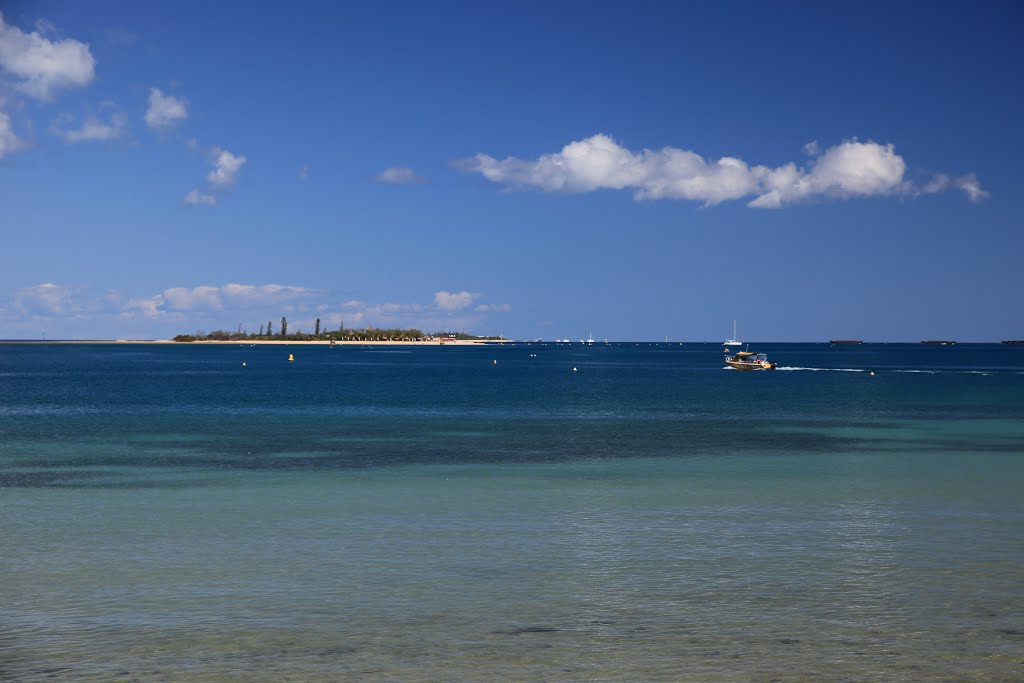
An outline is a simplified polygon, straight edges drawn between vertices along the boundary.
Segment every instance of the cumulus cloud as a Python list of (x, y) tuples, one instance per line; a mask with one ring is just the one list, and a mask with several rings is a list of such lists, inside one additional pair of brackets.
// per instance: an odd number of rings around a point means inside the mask
[(216, 197), (211, 194), (204, 194), (199, 188), (195, 188), (186, 194), (183, 200), (183, 204), (186, 206), (202, 206), (200, 205), (212, 206), (216, 205), (217, 201)]
[(71, 315), (75, 308), (70, 290), (66, 288), (53, 283), (43, 283), (38, 285), (21, 289), (16, 292), (13, 298), (14, 308), (21, 313), (39, 317), (57, 317)]
[[(184, 196), (183, 202), (184, 206), (213, 206), (217, 204), (217, 198), (215, 193), (227, 191), (234, 185), (241, 169), (248, 159), (243, 155), (236, 155), (219, 147), (215, 147), (210, 153), (210, 161), (213, 168), (206, 176), (209, 192), (203, 192), (197, 187)], [(188, 144), (190, 148), (198, 148), (198, 141), (190, 140)]]
[[(500, 160), (482, 153), (455, 163), (462, 170), (481, 174), (490, 181), (509, 187), (532, 188), (550, 192), (581, 193), (603, 189), (632, 190), (636, 199), (681, 199), (699, 201), (708, 206), (749, 197), (748, 206), (756, 208), (773, 208), (821, 197), (848, 198), (915, 193), (914, 184), (905, 179), (906, 163), (895, 151), (893, 145), (850, 140), (823, 150), (814, 142), (804, 147), (813, 160), (808, 167), (801, 167), (792, 162), (778, 167), (752, 166), (733, 156), (708, 161), (694, 152), (670, 147), (633, 153), (606, 135), (599, 134), (567, 145), (560, 152), (543, 155), (534, 161), (510, 157)], [(980, 197), (986, 194), (976, 179), (971, 183), (965, 181), (961, 188)]]
[(226, 189), (234, 185), (240, 170), (247, 160), (244, 155), (235, 155), (228, 151), (220, 148), (214, 148), (213, 153), (213, 168), (206, 178), (212, 189)]
[(39, 32), (26, 33), (16, 27), (6, 23), (0, 12), (0, 67), (15, 79), (14, 88), (31, 97), (41, 100), (51, 100), (54, 91), (64, 88), (86, 86), (95, 78), (95, 61), (87, 44), (71, 39), (52, 41)]
[(125, 311), (139, 313), (146, 316), (157, 317), (170, 313), (181, 313), (185, 312), (208, 313), (229, 310), (250, 310), (268, 306), (281, 306), (315, 294), (316, 290), (297, 286), (270, 284), (262, 285), (249, 285), (231, 283), (221, 286), (203, 285), (191, 288), (183, 287), (170, 288), (150, 297), (131, 299), (125, 307)]
[(411, 168), (398, 166), (388, 168), (374, 176), (374, 181), (379, 183), (399, 185), (420, 184), (426, 183), (430, 179), (417, 175)]
[(144, 117), (147, 126), (155, 130), (168, 130), (187, 118), (187, 102), (182, 98), (176, 98), (170, 95), (165, 95), (159, 88), (150, 88), (148, 107)]
[(447, 311), (453, 311), (462, 309), (470, 306), (479, 295), (464, 291), (455, 293), (446, 291), (437, 291), (434, 296), (434, 304), (439, 309)]
[(4, 112), (0, 112), (0, 159), (23, 148), (25, 146), (23, 141), (14, 134), (9, 115)]
[(282, 315), (288, 315), (291, 329), (312, 329), (315, 318), (321, 318), (323, 329), (338, 327), (343, 320), (347, 327), (416, 327), (428, 332), (454, 329), (469, 330), (481, 324), (490, 315), (511, 310), (511, 305), (480, 303), (480, 295), (467, 292), (437, 292), (432, 302), (396, 303), (370, 303), (353, 299), (340, 303), (331, 293), (294, 285), (265, 284), (255, 285), (234, 283), (188, 287), (172, 287), (148, 296), (133, 296), (117, 291), (96, 294), (48, 282), (18, 290), (6, 301), (0, 300), (0, 319), (16, 324), (64, 319), (77, 321), (120, 320), (145, 321), (146, 330), (161, 329), (150, 325), (168, 325), (162, 329), (172, 333), (184, 331), (183, 326), (199, 325), (232, 326), (241, 319), (252, 329), (269, 318), (276, 320)]
[(51, 126), (50, 130), (53, 134), (63, 138), (67, 143), (75, 143), (83, 141), (106, 141), (121, 138), (126, 130), (126, 120), (123, 114), (113, 111), (108, 122), (103, 122), (95, 117), (89, 117), (77, 128), (64, 128), (74, 121), (74, 117), (67, 115), (60, 116)]

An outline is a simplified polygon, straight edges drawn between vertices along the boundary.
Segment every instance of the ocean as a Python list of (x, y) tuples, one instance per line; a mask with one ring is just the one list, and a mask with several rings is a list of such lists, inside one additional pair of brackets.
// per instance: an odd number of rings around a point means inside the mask
[(0, 344), (0, 681), (1020, 681), (1024, 670), (1024, 346), (758, 344), (780, 368), (772, 373), (725, 370), (720, 344), (518, 344), (478, 347)]

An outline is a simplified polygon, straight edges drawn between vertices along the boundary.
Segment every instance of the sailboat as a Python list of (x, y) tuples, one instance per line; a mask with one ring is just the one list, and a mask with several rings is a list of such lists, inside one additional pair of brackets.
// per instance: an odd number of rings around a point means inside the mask
[(586, 343), (591, 345), (595, 343), (595, 340), (593, 339), (592, 332), (590, 332), (588, 337), (586, 341)]
[(732, 338), (727, 339), (724, 343), (725, 346), (742, 346), (742, 341), (738, 340), (737, 336), (736, 327), (736, 320), (734, 320), (734, 328)]

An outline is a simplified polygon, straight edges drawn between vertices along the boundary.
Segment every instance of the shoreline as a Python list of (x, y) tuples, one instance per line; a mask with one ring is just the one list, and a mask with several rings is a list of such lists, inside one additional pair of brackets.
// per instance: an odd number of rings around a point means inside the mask
[[(237, 345), (241, 346), (270, 345), (282, 346), (297, 345), (330, 345), (330, 340), (298, 340), (294, 341), (260, 340), (202, 340), (186, 342), (178, 342), (171, 340), (137, 340), (116, 339), (112, 340), (0, 340), (0, 345), (23, 344), (51, 345), (66, 344), (85, 344), (108, 345), (118, 344), (137, 345), (167, 345), (190, 346), (215, 345)], [(438, 340), (426, 341), (365, 341), (335, 340), (335, 346), (399, 345), (404, 346), (469, 346), (507, 343), (509, 340), (466, 340), (442, 341)]]

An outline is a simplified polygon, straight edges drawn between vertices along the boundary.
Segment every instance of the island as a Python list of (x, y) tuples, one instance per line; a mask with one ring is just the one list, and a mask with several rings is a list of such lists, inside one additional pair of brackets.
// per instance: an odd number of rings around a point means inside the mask
[(260, 326), (258, 333), (240, 329), (236, 331), (218, 330), (210, 332), (198, 331), (191, 334), (179, 334), (170, 341), (181, 343), (201, 343), (330, 344), (425, 344), (430, 345), (502, 343), (508, 341), (500, 336), (481, 336), (459, 331), (443, 331), (427, 333), (415, 328), (375, 328), (371, 325), (361, 329), (353, 329), (342, 326), (334, 330), (321, 330), (320, 319), (316, 320), (313, 333), (305, 333), (300, 330), (288, 332), (287, 318), (282, 318), (276, 332), (270, 322)]

